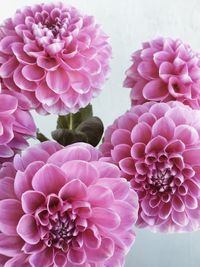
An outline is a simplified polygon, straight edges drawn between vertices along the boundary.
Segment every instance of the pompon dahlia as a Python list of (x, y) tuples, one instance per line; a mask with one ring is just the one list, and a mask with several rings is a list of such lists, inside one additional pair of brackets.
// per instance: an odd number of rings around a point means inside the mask
[(6, 266), (32, 266), (38, 267), (51, 266), (78, 267), (123, 266), (124, 258), (135, 238), (132, 228), (137, 218), (138, 210), (138, 200), (137, 195), (126, 180), (120, 177), (120, 170), (114, 165), (108, 162), (98, 161), (100, 152), (88, 144), (78, 143), (62, 148), (59, 144), (49, 141), (27, 149), (21, 156), (17, 155), (14, 160), (14, 168), (6, 165), (1, 169), (0, 176), (0, 232), (0, 261), (6, 261)]
[(150, 102), (134, 107), (129, 111), (120, 117), (106, 130), (104, 141), (100, 148), (107, 160), (118, 165), (122, 171), (122, 176), (127, 178), (138, 195), (140, 204), (139, 213), (139, 217), (137, 223), (138, 227), (148, 227), (155, 231), (172, 232), (193, 231), (198, 229), (200, 225), (200, 118), (200, 111), (194, 110), (187, 106), (179, 102), (172, 101), (167, 103), (160, 103)]
[(13, 160), (13, 156), (28, 146), (27, 137), (35, 137), (36, 133), (36, 128), (35, 124), (31, 115), (27, 110), (30, 108), (30, 104), (26, 97), (16, 92), (10, 92), (6, 90), (2, 90), (0, 94), (0, 154), (0, 166), (3, 162)]
[(107, 40), (108, 38), (102, 30), (99, 25), (95, 23), (94, 17), (83, 15), (74, 7), (66, 6), (61, 3), (54, 4), (47, 3), (24, 8), (16, 12), (13, 18), (7, 19), (0, 29), (0, 76), (5, 84), (10, 90), (14, 90), (24, 94), (32, 101), (32, 107), (36, 109), (39, 113), (50, 113), (64, 115), (70, 112), (74, 112), (78, 111), (80, 107), (86, 106), (99, 92), (108, 75), (109, 67), (109, 60), (111, 56), (111, 48)]
[(180, 39), (158, 38), (157, 39), (144, 43), (142, 49), (135, 52), (132, 56), (133, 65), (126, 71), (126, 78), (124, 82), (124, 87), (131, 88), (131, 93), (130, 95), (133, 105), (137, 104), (141, 104), (147, 101), (167, 102), (171, 100), (177, 100), (194, 108), (200, 108), (200, 59), (198, 54), (193, 51), (189, 45), (185, 44)]

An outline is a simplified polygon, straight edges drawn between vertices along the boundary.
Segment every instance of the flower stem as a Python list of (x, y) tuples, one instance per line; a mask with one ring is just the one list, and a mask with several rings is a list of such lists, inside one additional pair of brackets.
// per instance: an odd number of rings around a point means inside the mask
[(73, 130), (73, 115), (71, 112), (69, 115), (69, 129), (72, 130)]

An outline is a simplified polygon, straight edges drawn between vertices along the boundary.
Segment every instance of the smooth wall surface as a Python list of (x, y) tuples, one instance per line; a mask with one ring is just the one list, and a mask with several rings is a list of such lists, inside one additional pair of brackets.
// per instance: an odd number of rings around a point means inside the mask
[[(94, 15), (105, 31), (110, 37), (110, 41), (113, 48), (113, 58), (111, 64), (111, 75), (109, 80), (105, 85), (104, 89), (99, 97), (93, 101), (94, 113), (102, 118), (106, 127), (112, 123), (114, 119), (124, 112), (130, 107), (129, 98), (129, 90), (121, 88), (124, 77), (124, 73), (130, 64), (130, 56), (133, 51), (139, 49), (142, 42), (149, 40), (158, 36), (167, 36), (180, 38), (191, 45), (195, 49), (200, 51), (200, 0), (67, 0), (62, 0), (67, 3), (75, 6), (87, 14)], [(126, 267), (200, 267), (200, 232), (187, 234), (175, 234), (171, 235), (161, 234), (154, 234), (147, 230), (137, 230), (137, 238), (135, 243), (127, 258)], [(0, 20), (13, 15), (15, 10), (23, 6), (42, 2), (39, 0), (0, 0)], [(44, 134), (50, 136), (50, 131), (55, 128), (56, 120), (55, 116), (42, 117), (34, 113), (35, 120), (38, 126)], [(52, 2), (53, 1), (42, 1), (44, 2)]]

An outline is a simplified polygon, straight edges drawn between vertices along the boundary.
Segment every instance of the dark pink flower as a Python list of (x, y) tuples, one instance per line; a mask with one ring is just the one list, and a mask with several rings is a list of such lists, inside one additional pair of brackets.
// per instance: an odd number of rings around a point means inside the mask
[(30, 104), (26, 97), (16, 92), (10, 92), (6, 90), (2, 90), (0, 94), (0, 154), (0, 164), (4, 162), (12, 159), (14, 155), (22, 150), (28, 146), (27, 137), (34, 137), (36, 133), (36, 127), (34, 123), (33, 119), (31, 115), (28, 111)]
[(111, 56), (111, 48), (107, 40), (108, 38), (102, 30), (99, 25), (95, 23), (94, 17), (83, 15), (75, 8), (60, 3), (54, 4), (48, 3), (25, 8), (16, 12), (13, 18), (7, 19), (0, 29), (0, 75), (4, 83), (10, 90), (14, 90), (25, 94), (31, 101), (32, 107), (41, 113), (53, 113), (61, 115), (78, 111), (80, 107), (86, 106), (99, 92), (108, 75), (109, 67), (108, 63)]
[(51, 266), (78, 267), (123, 266), (125, 256), (129, 250), (135, 238), (132, 228), (137, 218), (138, 210), (138, 199), (136, 194), (130, 187), (126, 179), (120, 178), (120, 171), (117, 166), (107, 162), (99, 161), (100, 152), (88, 144), (79, 143), (63, 148), (58, 144), (49, 141), (27, 149), (21, 156), (17, 155), (14, 160), (14, 167), (6, 163), (0, 173), (0, 232), (0, 252), (2, 261), (9, 257), (5, 266), (33, 266), (38, 267)]
[(189, 231), (193, 231), (198, 229), (200, 225), (200, 111), (194, 110), (187, 106), (179, 102), (172, 101), (167, 103), (160, 103), (150, 102), (134, 107), (129, 111), (117, 119), (106, 131), (103, 143), (100, 148), (107, 160), (118, 165), (122, 171), (122, 176), (127, 178), (138, 195), (140, 204), (139, 213), (139, 217), (137, 223), (138, 227), (148, 227), (155, 231), (174, 232)]
[(133, 53), (132, 58), (133, 63), (130, 68), (126, 72), (126, 78), (124, 82), (124, 87), (131, 88), (131, 93), (130, 95), (133, 105), (137, 104), (141, 104), (147, 101), (167, 102), (171, 100), (177, 100), (197, 109), (200, 107), (200, 66), (199, 55), (193, 51), (189, 45), (185, 44), (180, 39), (158, 38), (157, 39), (144, 43), (142, 49)]

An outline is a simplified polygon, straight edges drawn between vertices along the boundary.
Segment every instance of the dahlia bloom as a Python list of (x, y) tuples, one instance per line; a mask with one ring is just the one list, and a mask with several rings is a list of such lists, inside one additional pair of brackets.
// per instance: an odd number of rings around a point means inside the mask
[(113, 162), (119, 166), (122, 172), (122, 176), (129, 180), (133, 189), (137, 192), (139, 199), (139, 215), (137, 223), (138, 227), (148, 227), (154, 231), (172, 232), (193, 231), (198, 229), (200, 224), (200, 118), (200, 111), (194, 110), (187, 106), (179, 102), (172, 101), (167, 103), (160, 103), (150, 102), (134, 107), (116, 120), (106, 131), (104, 141), (100, 148), (107, 161)]
[(200, 66), (199, 55), (192, 51), (191, 47), (178, 39), (174, 40), (169, 38), (158, 38), (152, 41), (144, 43), (142, 49), (133, 53), (132, 58), (133, 63), (130, 68), (126, 72), (126, 78), (124, 82), (124, 87), (131, 88), (131, 93), (130, 95), (133, 105), (140, 104), (149, 101), (167, 102), (171, 100), (177, 100), (194, 108), (200, 109)]
[(36, 127), (34, 123), (33, 119), (31, 115), (28, 111), (30, 104), (24, 96), (20, 94), (15, 92), (11, 92), (4, 90), (0, 94), (0, 104), (1, 102), (0, 109), (0, 164), (4, 162), (12, 159), (14, 155), (22, 150), (28, 146), (27, 137), (34, 137), (36, 133)]
[(0, 261), (6, 261), (5, 266), (29, 266), (42, 267), (47, 266), (84, 267), (123, 266), (124, 258), (135, 238), (132, 227), (137, 218), (138, 210), (138, 199), (136, 194), (126, 179), (120, 178), (120, 170), (114, 165), (108, 162), (98, 161), (100, 152), (88, 144), (78, 143), (62, 148), (59, 144), (49, 141), (27, 149), (21, 156), (17, 155), (14, 160), (14, 167), (5, 164), (0, 173), (0, 232)]
[(90, 102), (92, 97), (96, 96), (99, 92), (108, 75), (109, 67), (109, 60), (111, 56), (111, 48), (107, 40), (108, 38), (102, 30), (99, 25), (95, 23), (94, 17), (83, 15), (74, 7), (66, 6), (61, 3), (54, 4), (48, 3), (25, 8), (16, 12), (13, 18), (7, 19), (1, 27), (0, 32), (0, 75), (5, 85), (11, 90), (15, 90), (24, 94), (30, 99), (32, 106), (40, 113), (50, 113), (64, 115), (70, 112), (77, 112), (80, 107), (84, 107)]

